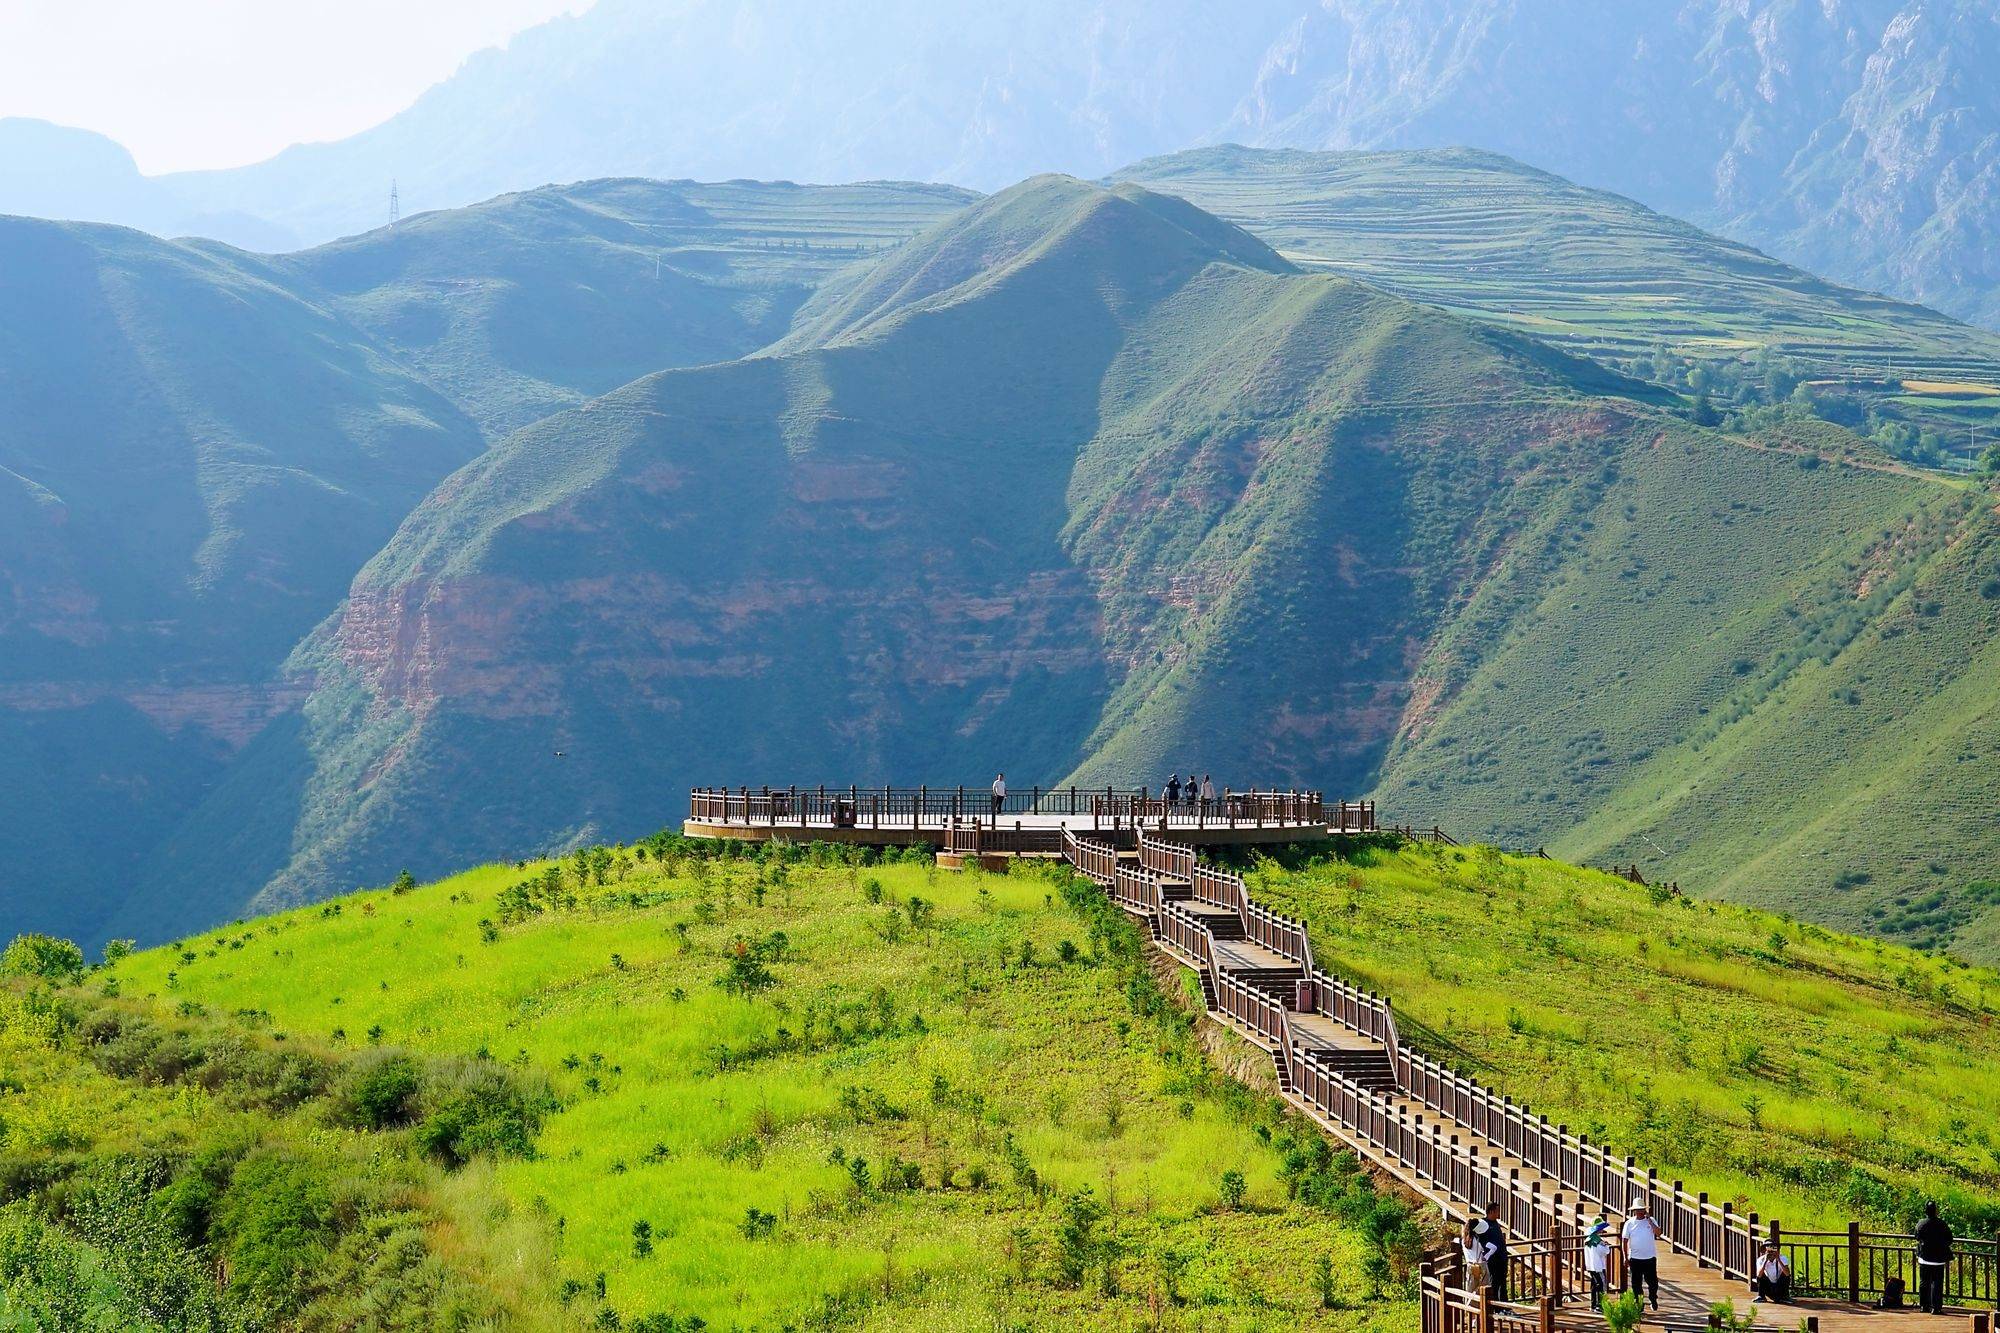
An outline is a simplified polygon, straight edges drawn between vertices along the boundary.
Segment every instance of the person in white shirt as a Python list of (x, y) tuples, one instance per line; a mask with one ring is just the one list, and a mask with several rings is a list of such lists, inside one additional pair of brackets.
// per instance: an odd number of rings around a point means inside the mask
[(1591, 1308), (1595, 1311), (1601, 1311), (1607, 1283), (1608, 1262), (1611, 1248), (1608, 1220), (1600, 1210), (1588, 1223), (1583, 1237), (1583, 1255), (1585, 1269), (1589, 1279)]
[(1468, 1218), (1460, 1234), (1460, 1242), (1463, 1260), (1463, 1288), (1469, 1293), (1475, 1295), (1488, 1287), (1488, 1272), (1482, 1235), (1485, 1223), (1478, 1218)]
[(1753, 1299), (1757, 1302), (1769, 1300), (1781, 1304), (1790, 1302), (1791, 1263), (1782, 1253), (1778, 1242), (1774, 1240), (1766, 1243), (1755, 1271), (1757, 1294)]
[(1001, 814), (1007, 794), (1007, 789), (1003, 773), (998, 773), (991, 787), (991, 814), (997, 818)]
[(1647, 1296), (1654, 1311), (1659, 1310), (1658, 1246), (1663, 1230), (1651, 1214), (1645, 1197), (1639, 1197), (1632, 1200), (1621, 1235), (1626, 1245), (1627, 1267), (1627, 1290)]

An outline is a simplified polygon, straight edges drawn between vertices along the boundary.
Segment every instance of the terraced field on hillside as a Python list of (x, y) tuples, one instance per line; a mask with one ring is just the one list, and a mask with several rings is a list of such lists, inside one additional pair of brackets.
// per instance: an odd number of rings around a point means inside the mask
[(1118, 175), (1182, 197), (1259, 235), (1295, 263), (1339, 271), (1398, 294), (1510, 327), (1595, 358), (1627, 359), (1663, 345), (1691, 354), (1735, 354), (1766, 346), (1842, 377), (1966, 380), (2000, 385), (2000, 338), (1919, 306), (1839, 286), (1613, 194), (1583, 187), (1499, 155), (1469, 150), (1321, 153), (1225, 147), (1147, 160)]

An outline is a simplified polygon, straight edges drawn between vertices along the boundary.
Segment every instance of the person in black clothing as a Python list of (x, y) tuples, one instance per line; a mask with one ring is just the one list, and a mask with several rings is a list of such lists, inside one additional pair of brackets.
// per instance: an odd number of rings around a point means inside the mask
[(1170, 808), (1179, 802), (1181, 789), (1181, 784), (1177, 773), (1170, 777), (1165, 788), (1165, 801)]
[(1488, 1290), (1494, 1300), (1504, 1302), (1509, 1299), (1507, 1233), (1501, 1218), (1501, 1206), (1495, 1202), (1489, 1204), (1486, 1210), (1485, 1230), (1480, 1236), (1484, 1244), (1488, 1267)]
[(1940, 1314), (1944, 1312), (1944, 1290), (1945, 1278), (1951, 1258), (1954, 1238), (1950, 1226), (1940, 1218), (1938, 1204), (1931, 1202), (1926, 1204), (1924, 1220), (1917, 1226), (1914, 1235), (1918, 1276), (1919, 1307), (1926, 1313)]

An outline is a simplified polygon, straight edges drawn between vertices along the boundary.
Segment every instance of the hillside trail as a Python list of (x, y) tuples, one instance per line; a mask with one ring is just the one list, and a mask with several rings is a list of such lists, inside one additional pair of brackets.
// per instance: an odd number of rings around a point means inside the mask
[[(1399, 1046), (1388, 1002), (1345, 986), (1315, 968), (1305, 927), (1254, 905), (1241, 878), (1197, 865), (1192, 848), (1139, 836), (1137, 849), (1108, 847), (1064, 830), (1064, 858), (1143, 924), (1155, 948), (1198, 974), (1210, 1018), (1272, 1055), (1283, 1099), (1329, 1134), (1457, 1223), (1485, 1199), (1504, 1201), (1513, 1238), (1583, 1227), (1585, 1206), (1575, 1182), (1567, 1185), (1464, 1116), (1454, 1115), (1409, 1090), (1420, 1075), (1434, 1087), (1447, 1078), (1453, 1090), (1475, 1087)], [(1601, 1174), (1597, 1196), (1615, 1234), (1637, 1193), (1649, 1193), (1670, 1231), (1659, 1243), (1659, 1309), (1645, 1311), (1641, 1326), (1663, 1330), (1709, 1329), (1711, 1307), (1727, 1301), (1774, 1333), (1814, 1326), (1822, 1333), (1908, 1333), (1966, 1324), (1964, 1309), (1937, 1316), (1828, 1299), (1753, 1304), (1747, 1266), (1760, 1236), (1754, 1214), (1746, 1218), (1687, 1197), (1675, 1181), (1670, 1195), (1650, 1173), (1635, 1178), (1627, 1158), (1621, 1175)], [(1577, 1252), (1558, 1265), (1544, 1287), (1558, 1293), (1549, 1306), (1497, 1306), (1483, 1319), (1434, 1290), (1427, 1275), (1424, 1333), (1541, 1333), (1550, 1328), (1603, 1328), (1582, 1292)], [(1533, 1125), (1524, 1109), (1479, 1090), (1488, 1111), (1503, 1102), (1515, 1133)], [(1601, 1147), (1562, 1156), (1560, 1135), (1556, 1159), (1584, 1171), (1579, 1160), (1612, 1161)], [(1972, 1333), (1992, 1333), (1990, 1313), (1970, 1314)]]

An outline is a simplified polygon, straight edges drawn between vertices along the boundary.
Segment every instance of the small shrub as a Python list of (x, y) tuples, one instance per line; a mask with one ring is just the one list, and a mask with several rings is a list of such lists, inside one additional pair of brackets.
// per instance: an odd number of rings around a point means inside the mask
[(0, 974), (30, 977), (57, 983), (75, 982), (80, 979), (86, 965), (82, 949), (71, 941), (40, 933), (29, 933), (15, 937), (0, 957)]
[(355, 1061), (336, 1090), (334, 1112), (336, 1121), (356, 1128), (379, 1130), (408, 1122), (415, 1114), (420, 1079), (418, 1067), (408, 1055), (393, 1051), (372, 1051)]
[(1631, 1333), (1640, 1321), (1643, 1303), (1637, 1293), (1628, 1291), (1605, 1299), (1602, 1312), (1608, 1333)]
[(307, 1296), (308, 1279), (324, 1260), (335, 1230), (335, 1203), (325, 1179), (307, 1161), (270, 1150), (249, 1157), (238, 1164), (213, 1212), (212, 1234), (228, 1259), (228, 1290), (246, 1305), (269, 1316), (280, 1316), (297, 1308)]
[(416, 1142), (426, 1152), (455, 1168), (481, 1153), (521, 1157), (533, 1157), (533, 1139), (545, 1114), (555, 1106), (547, 1089), (530, 1090), (488, 1061), (475, 1059), (449, 1062), (432, 1069), (421, 1092), (422, 1117), (415, 1131)]
[(1244, 1202), (1247, 1192), (1247, 1180), (1241, 1171), (1231, 1169), (1223, 1173), (1219, 1182), (1219, 1190), (1223, 1204), (1230, 1212), (1240, 1208)]

